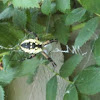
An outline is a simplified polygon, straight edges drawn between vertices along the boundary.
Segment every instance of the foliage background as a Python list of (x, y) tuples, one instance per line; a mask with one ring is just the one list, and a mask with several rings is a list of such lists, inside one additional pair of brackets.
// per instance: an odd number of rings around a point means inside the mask
[[(96, 32), (96, 29), (99, 28), (100, 14), (100, 1), (98, 0), (77, 0), (41, 0), (2, 0), (0, 3), (1, 12), (0, 15), (0, 60), (3, 64), (3, 70), (0, 71), (0, 94), (1, 92), (0, 100), (4, 100), (4, 97), (8, 96), (4, 94), (4, 87), (9, 84), (15, 79), (22, 76), (29, 76), (27, 81), (30, 85), (33, 81), (33, 76), (35, 77), (39, 69), (38, 69), (40, 65), (45, 66), (50, 70), (51, 70), (52, 74), (49, 80), (47, 82), (46, 80), (45, 89), (45, 99), (48, 100), (58, 100), (57, 95), (58, 87), (60, 82), (58, 81), (60, 76), (62, 80), (66, 81), (66, 87), (64, 87), (65, 91), (63, 91), (63, 95), (62, 100), (75, 100), (90, 100), (91, 95), (93, 95), (100, 92), (100, 77), (99, 79), (100, 73), (100, 47), (99, 43), (100, 43), (99, 31)], [(30, 60), (26, 60), (22, 61), (20, 60), (22, 59), (30, 56), (20, 50), (20, 43), (25, 39), (29, 38), (33, 38), (32, 34), (30, 34), (25, 30), (29, 30), (35, 32), (39, 36), (42, 41), (45, 41), (49, 39), (58, 39), (58, 42), (61, 43), (62, 48), (66, 47), (67, 43), (71, 48), (73, 44), (78, 50), (78, 47), (82, 50), (84, 47), (85, 51), (88, 46), (89, 48), (86, 55), (83, 55), (84, 50), (79, 52), (72, 52), (67, 55), (67, 57), (64, 53), (65, 58), (63, 64), (58, 67), (58, 70), (53, 70), (52, 67), (48, 66), (48, 62), (39, 54), (34, 58)], [(91, 58), (93, 58), (93, 59), (92, 63), (90, 62)], [(75, 33), (75, 31), (79, 31)]]

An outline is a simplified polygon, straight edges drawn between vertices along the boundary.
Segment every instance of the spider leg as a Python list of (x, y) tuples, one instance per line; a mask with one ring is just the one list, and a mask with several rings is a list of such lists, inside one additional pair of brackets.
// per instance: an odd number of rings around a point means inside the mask
[(39, 38), (36, 33), (30, 32), (29, 33), (34, 35), (36, 40), (39, 40)]
[(52, 63), (53, 67), (56, 67), (57, 66), (55, 62), (44, 52), (42, 52), (42, 55)]
[(36, 40), (39, 40), (39, 38), (36, 33), (33, 33), (35, 37)]
[(23, 61), (27, 59), (31, 59), (35, 57), (36, 55), (37, 54), (33, 55), (33, 53), (30, 57), (22, 59), (21, 61)]
[(33, 54), (27, 59), (31, 59), (35, 57), (36, 55), (35, 53), (33, 56)]
[(36, 40), (40, 40), (39, 39), (36, 33), (34, 33), (25, 29), (24, 31), (26, 32), (34, 35)]
[(51, 43), (56, 42), (58, 41), (56, 40), (52, 40), (54, 39), (50, 40), (49, 40), (43, 43), (43, 47), (44, 46)]
[[(33, 53), (30, 57), (21, 59), (19, 60), (10, 60), (13, 61), (17, 61), (21, 62), (28, 59), (31, 59), (37, 55), (35, 54), (34, 56)], [(1, 69), (1, 64), (0, 66), (0, 71)]]

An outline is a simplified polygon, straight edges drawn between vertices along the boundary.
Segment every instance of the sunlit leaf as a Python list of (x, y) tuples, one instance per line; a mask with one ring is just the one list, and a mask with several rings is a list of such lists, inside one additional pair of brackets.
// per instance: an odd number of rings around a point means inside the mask
[(56, 0), (57, 5), (57, 9), (62, 12), (65, 13), (67, 9), (70, 9), (70, 0)]
[(39, 4), (40, 0), (12, 0), (12, 2), (14, 6), (14, 7), (19, 8), (36, 8), (34, 7), (39, 8)]
[(80, 31), (75, 41), (75, 47), (80, 47), (89, 40), (94, 33), (97, 27), (99, 22), (99, 18), (97, 17), (90, 19), (86, 24)]
[(42, 5), (41, 8), (42, 12), (47, 15), (49, 15), (51, 11), (51, 0), (44, 0)]

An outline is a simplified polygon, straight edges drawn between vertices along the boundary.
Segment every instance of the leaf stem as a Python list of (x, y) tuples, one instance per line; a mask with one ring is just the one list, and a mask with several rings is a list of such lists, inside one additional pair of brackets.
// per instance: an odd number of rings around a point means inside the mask
[(70, 83), (74, 83), (73, 82), (65, 78), (60, 76), (60, 74), (56, 72), (48, 66), (45, 65), (45, 67), (46, 67), (52, 72), (56, 75), (57, 75), (63, 79), (64, 80)]

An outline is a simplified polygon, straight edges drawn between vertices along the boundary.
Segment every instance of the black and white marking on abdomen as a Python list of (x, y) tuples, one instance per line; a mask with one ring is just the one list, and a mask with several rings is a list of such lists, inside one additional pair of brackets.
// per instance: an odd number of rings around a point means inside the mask
[(24, 40), (21, 44), (21, 46), (20, 46), (23, 51), (28, 53), (30, 54), (34, 53), (32, 54), (36, 54), (42, 51), (43, 50), (42, 47), (42, 42), (39, 41), (34, 39), (27, 39), (29, 40)]
[(30, 41), (29, 43), (24, 43), (20, 45), (25, 48), (30, 49)]

